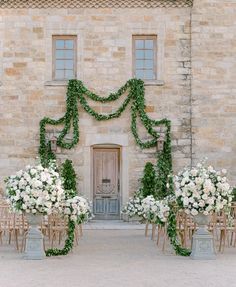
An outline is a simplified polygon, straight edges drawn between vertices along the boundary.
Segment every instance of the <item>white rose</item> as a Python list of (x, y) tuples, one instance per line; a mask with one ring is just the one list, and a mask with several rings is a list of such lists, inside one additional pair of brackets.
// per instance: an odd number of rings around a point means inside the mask
[(192, 209), (191, 212), (192, 215), (194, 216), (198, 214), (198, 211), (196, 209)]
[(227, 170), (226, 169), (222, 169), (222, 173), (225, 174), (227, 173)]
[(188, 197), (184, 197), (183, 202), (183, 203), (186, 207), (189, 203), (189, 198)]
[(204, 200), (200, 200), (198, 204), (200, 208), (201, 207), (204, 207), (205, 205), (205, 204)]

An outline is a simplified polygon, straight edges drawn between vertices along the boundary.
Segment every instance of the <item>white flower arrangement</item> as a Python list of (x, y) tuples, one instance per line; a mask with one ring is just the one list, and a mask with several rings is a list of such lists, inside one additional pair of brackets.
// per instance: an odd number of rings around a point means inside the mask
[(157, 200), (151, 195), (152, 196), (148, 196), (142, 200), (143, 215), (144, 219), (145, 219), (150, 223), (158, 224), (162, 224), (166, 222), (168, 217), (170, 208), (169, 209), (168, 202), (168, 198), (161, 200)]
[(84, 198), (79, 196), (75, 196), (75, 197), (65, 200), (63, 208), (63, 213), (65, 216), (66, 217), (75, 222), (79, 224), (80, 224), (89, 220), (92, 216), (91, 208), (88, 201)]
[(34, 166), (26, 166), (25, 170), (19, 170), (16, 174), (9, 177), (5, 180), (6, 186), (6, 197), (8, 202), (11, 206), (14, 212), (23, 213), (41, 213), (47, 215), (52, 214), (55, 210), (60, 212), (62, 209), (61, 205), (64, 199), (65, 194), (60, 177), (59, 173), (55, 169), (55, 164), (53, 161), (48, 168), (44, 168), (41, 164)]
[(126, 205), (123, 207), (122, 212), (122, 213), (126, 214), (131, 218), (135, 216), (140, 216), (141, 218), (143, 214), (142, 199), (142, 198), (136, 195), (135, 194), (134, 198), (130, 198)]
[(184, 210), (186, 214), (190, 214), (194, 216), (200, 212), (206, 215), (210, 214), (214, 211), (219, 211), (230, 204), (232, 200), (232, 190), (230, 186), (226, 177), (227, 170), (223, 169), (222, 171), (217, 171), (211, 166), (205, 167), (203, 162), (196, 165), (198, 166), (191, 169), (186, 169), (182, 172), (177, 175), (174, 180), (175, 184), (175, 193), (177, 202)]

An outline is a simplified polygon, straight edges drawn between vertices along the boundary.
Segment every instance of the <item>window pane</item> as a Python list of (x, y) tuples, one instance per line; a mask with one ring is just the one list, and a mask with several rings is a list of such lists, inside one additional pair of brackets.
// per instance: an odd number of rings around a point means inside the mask
[(145, 67), (146, 69), (150, 69), (153, 68), (153, 61), (151, 60), (145, 60)]
[(144, 40), (135, 40), (135, 48), (138, 49), (143, 49), (144, 47)]
[(55, 78), (58, 79), (64, 79), (64, 70), (56, 70), (55, 74)]
[(66, 60), (65, 63), (65, 68), (68, 69), (73, 69), (73, 61), (71, 60)]
[(136, 50), (136, 59), (144, 59), (144, 50)]
[(144, 71), (142, 70), (136, 70), (136, 78), (140, 79), (144, 79)]
[(145, 79), (151, 80), (154, 79), (154, 74), (153, 70), (146, 70), (145, 73)]
[(73, 71), (74, 70), (65, 70), (65, 75), (66, 79), (73, 79), (75, 77)]
[(65, 40), (65, 48), (68, 49), (73, 49), (74, 43), (74, 41), (72, 40)]
[(153, 40), (145, 40), (145, 48), (148, 49), (153, 49)]
[(64, 60), (56, 60), (56, 69), (64, 69)]
[(64, 47), (64, 40), (56, 40), (56, 48), (59, 49), (63, 49)]
[(68, 59), (73, 59), (73, 50), (65, 50), (65, 58)]
[(56, 50), (56, 59), (63, 59), (64, 57), (64, 51), (62, 50)]
[(142, 60), (136, 60), (136, 69), (140, 69), (144, 68), (144, 61)]
[(145, 58), (148, 59), (153, 59), (153, 50), (145, 50)]

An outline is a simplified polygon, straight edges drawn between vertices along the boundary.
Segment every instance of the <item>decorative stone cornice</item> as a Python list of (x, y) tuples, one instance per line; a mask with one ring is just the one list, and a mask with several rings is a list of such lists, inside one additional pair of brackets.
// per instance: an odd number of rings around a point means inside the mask
[(0, 0), (0, 8), (20, 9), (21, 8), (45, 8), (43, 9), (50, 8), (173, 8), (192, 7), (193, 0)]

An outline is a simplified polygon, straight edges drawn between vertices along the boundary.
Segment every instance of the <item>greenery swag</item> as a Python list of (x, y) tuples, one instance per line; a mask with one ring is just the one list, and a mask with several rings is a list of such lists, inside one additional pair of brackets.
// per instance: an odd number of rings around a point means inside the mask
[[(131, 130), (138, 146), (142, 149), (156, 146), (160, 135), (155, 129), (155, 127), (165, 126), (165, 140), (163, 150), (158, 153), (157, 160), (157, 171), (158, 175), (156, 184), (162, 196), (167, 195), (167, 191), (173, 194), (173, 184), (169, 176), (172, 172), (171, 143), (171, 123), (169, 119), (155, 120), (149, 118), (145, 110), (145, 90), (143, 81), (138, 79), (131, 79), (115, 93), (111, 93), (108, 97), (102, 97), (88, 90), (80, 80), (70, 80), (68, 84), (66, 106), (66, 114), (57, 120), (46, 117), (40, 121), (40, 141), (39, 154), (41, 159), (41, 163), (46, 166), (51, 158), (55, 158), (55, 154), (51, 151), (50, 141), (46, 141), (46, 125), (64, 125), (57, 139), (57, 146), (67, 149), (73, 148), (79, 141), (79, 123), (78, 102), (86, 112), (99, 121), (114, 119), (119, 117), (129, 104), (131, 105)], [(127, 96), (120, 107), (115, 111), (109, 114), (97, 113), (93, 108), (89, 106), (87, 99), (102, 103), (112, 102), (118, 99), (127, 92)], [(46, 255), (54, 255), (67, 254), (73, 244), (74, 229), (73, 222), (69, 222), (68, 238), (65, 246), (62, 251), (54, 250), (49, 250)], [(139, 137), (137, 125), (137, 116), (141, 121), (151, 139), (147, 140), (143, 140)], [(169, 225), (172, 232), (168, 233), (171, 238), (171, 242), (177, 242), (176, 237), (176, 229), (170, 216)], [(174, 246), (177, 254), (184, 255), (180, 246), (176, 243)], [(73, 138), (70, 142), (64, 138), (73, 130)]]

